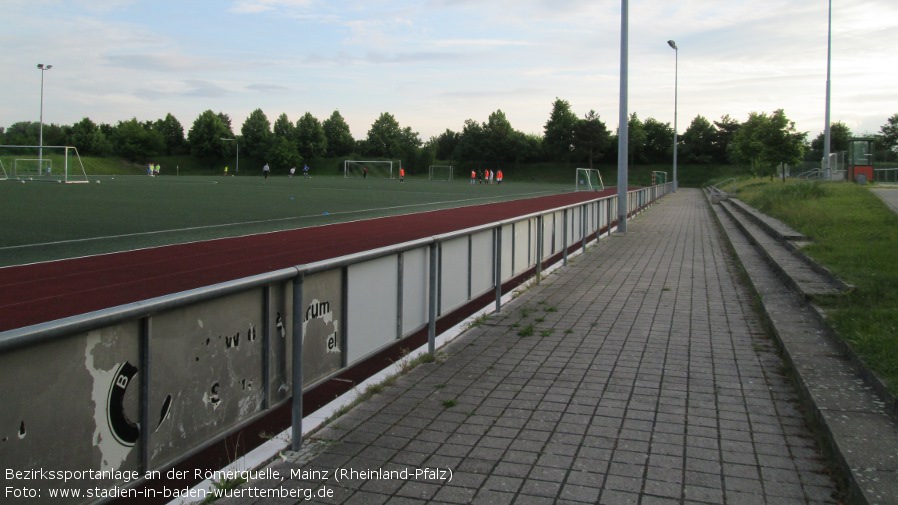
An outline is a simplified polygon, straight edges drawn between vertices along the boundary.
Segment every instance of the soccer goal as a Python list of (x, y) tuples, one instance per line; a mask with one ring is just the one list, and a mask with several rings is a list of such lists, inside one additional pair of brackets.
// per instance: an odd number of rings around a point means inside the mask
[(368, 161), (344, 160), (344, 177), (368, 177), (393, 179), (393, 161)]
[(80, 155), (74, 146), (40, 146), (0, 145), (0, 160), (3, 164), (3, 172), (7, 178), (23, 181), (45, 181), (67, 183), (89, 183)]
[(430, 165), (429, 170), (429, 179), (432, 181), (447, 181), (451, 182), (453, 178), (454, 172), (454, 167), (451, 165)]
[(600, 173), (597, 169), (587, 168), (577, 168), (576, 170), (575, 191), (599, 191), (604, 189), (604, 184)]

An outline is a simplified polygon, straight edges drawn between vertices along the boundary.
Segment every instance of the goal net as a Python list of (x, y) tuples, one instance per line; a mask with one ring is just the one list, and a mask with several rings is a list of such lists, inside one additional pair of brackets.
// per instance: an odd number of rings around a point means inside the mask
[(344, 177), (368, 177), (393, 179), (393, 161), (368, 161), (344, 160)]
[(604, 189), (604, 184), (600, 173), (597, 169), (585, 168), (577, 168), (576, 170), (575, 191), (599, 191)]
[(451, 165), (431, 165), (429, 168), (429, 179), (432, 181), (452, 181), (454, 173), (454, 167)]
[(22, 181), (45, 181), (67, 183), (87, 183), (88, 179), (81, 159), (76, 148), (72, 146), (40, 146), (0, 145), (0, 163), (3, 169), (3, 174), (6, 178)]

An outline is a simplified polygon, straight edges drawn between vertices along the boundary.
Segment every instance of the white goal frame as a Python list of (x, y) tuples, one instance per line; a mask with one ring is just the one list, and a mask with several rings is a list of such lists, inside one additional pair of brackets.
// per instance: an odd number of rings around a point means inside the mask
[[(434, 181), (439, 181), (441, 182), (446, 181), (450, 182), (453, 180), (454, 172), (454, 166), (450, 165), (429, 165), (429, 180)], [(448, 170), (448, 176), (444, 178), (445, 177), (435, 177), (435, 173), (438, 173), (444, 170)]]
[[(364, 165), (375, 166), (386, 165), (384, 169), (388, 179), (394, 179), (393, 170), (393, 161), (389, 160), (347, 160), (344, 161), (344, 178), (348, 178), (352, 177), (361, 176), (361, 172), (356, 173), (349, 168), (352, 166), (366, 166)], [(369, 171), (369, 176), (378, 177), (370, 172)]]
[[(7, 173), (4, 166), (3, 171), (7, 179), (38, 181), (54, 181), (68, 184), (75, 183), (85, 183), (89, 182), (84, 166), (76, 147), (72, 146), (43, 146), (21, 145), (0, 145), (0, 149), (13, 149), (17, 150), (32, 149), (39, 154), (40, 158), (32, 158), (30, 154), (10, 154), (5, 157), (14, 159), (13, 170), (12, 174)], [(17, 173), (17, 162), (22, 160), (37, 161), (39, 166), (38, 173), (25, 175)], [(52, 158), (59, 158), (63, 157), (63, 171), (56, 173), (51, 172), (47, 175), (43, 170), (43, 160), (50, 161), (52, 167)], [(60, 154), (59, 149), (64, 151)]]
[[(575, 181), (575, 191), (600, 191), (605, 189), (604, 183), (600, 172), (598, 169), (590, 168), (576, 168)], [(590, 176), (593, 172), (596, 176), (596, 183), (594, 184)]]

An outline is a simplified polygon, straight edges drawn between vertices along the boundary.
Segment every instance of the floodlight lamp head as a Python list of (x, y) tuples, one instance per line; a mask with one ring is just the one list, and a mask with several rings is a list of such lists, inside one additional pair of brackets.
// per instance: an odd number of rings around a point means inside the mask
[(52, 68), (52, 65), (47, 65), (40, 63), (38, 65), (37, 63), (37, 68), (41, 70), (48, 70)]
[(667, 42), (669, 46), (675, 50), (679, 50), (678, 49), (676, 42), (673, 40), (668, 40)]

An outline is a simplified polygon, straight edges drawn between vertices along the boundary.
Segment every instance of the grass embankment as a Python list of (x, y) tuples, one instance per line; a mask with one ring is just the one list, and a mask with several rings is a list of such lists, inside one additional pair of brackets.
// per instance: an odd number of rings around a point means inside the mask
[(827, 267), (843, 280), (857, 287), (853, 292), (844, 296), (815, 300), (825, 311), (837, 334), (851, 344), (863, 361), (883, 379), (893, 394), (898, 394), (898, 216), (864, 186), (846, 183), (796, 182), (770, 182), (756, 179), (740, 184), (739, 197), (764, 212), (782, 220), (811, 238), (814, 242), (805, 249), (808, 255)]

